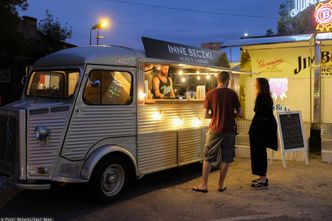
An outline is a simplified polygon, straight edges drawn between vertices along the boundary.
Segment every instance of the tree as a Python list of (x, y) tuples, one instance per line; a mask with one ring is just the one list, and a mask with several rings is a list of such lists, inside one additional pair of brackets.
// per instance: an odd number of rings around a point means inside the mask
[(28, 6), (27, 0), (1, 0), (0, 3), (0, 55), (19, 55), (23, 53), (26, 48), (27, 43), (22, 32), (18, 31), (18, 27), (20, 20), (17, 9), (26, 10)]
[(59, 20), (59, 18), (54, 18), (54, 16), (50, 14), (48, 10), (46, 10), (46, 14), (45, 18), (41, 20), (38, 24), (38, 29), (43, 36), (43, 38), (48, 47), (49, 52), (53, 52), (58, 50), (63, 49), (63, 44), (65, 40), (70, 39), (72, 35), (72, 31), (71, 27), (63, 26)]
[(314, 9), (315, 11), (315, 7), (316, 6), (312, 5), (294, 17), (290, 17), (290, 10), (295, 2), (289, 0), (285, 3), (280, 5), (279, 10), (278, 32), (278, 33), (282, 35), (293, 34), (304, 34), (313, 33), (315, 30), (315, 25), (312, 19), (313, 19)]
[(266, 34), (266, 36), (272, 36), (274, 33), (272, 29), (267, 29)]

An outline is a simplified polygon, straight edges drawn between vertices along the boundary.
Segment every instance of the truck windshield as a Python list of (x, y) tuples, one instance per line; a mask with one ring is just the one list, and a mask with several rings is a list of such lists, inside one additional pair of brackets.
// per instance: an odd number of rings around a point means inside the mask
[(69, 70), (67, 71), (37, 71), (32, 73), (29, 79), (28, 86), (26, 92), (26, 96), (42, 97), (65, 98), (70, 98), (75, 92), (79, 76), (79, 70)]

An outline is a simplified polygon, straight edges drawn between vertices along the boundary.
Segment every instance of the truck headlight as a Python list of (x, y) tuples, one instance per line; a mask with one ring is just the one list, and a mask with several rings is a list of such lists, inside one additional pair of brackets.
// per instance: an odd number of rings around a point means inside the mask
[(35, 128), (35, 138), (38, 140), (46, 140), (49, 135), (49, 129), (46, 128), (41, 126), (39, 126)]

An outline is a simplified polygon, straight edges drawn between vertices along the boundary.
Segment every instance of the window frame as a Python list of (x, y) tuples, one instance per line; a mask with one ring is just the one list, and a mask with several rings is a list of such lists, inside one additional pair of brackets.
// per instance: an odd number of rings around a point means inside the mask
[[(133, 104), (134, 102), (134, 75), (128, 70), (110, 69), (91, 69), (87, 75), (87, 79), (84, 85), (84, 87), (81, 98), (84, 104), (90, 106), (129, 106)], [(106, 71), (110, 73), (115, 72), (127, 73), (129, 74), (131, 78), (130, 87), (130, 95), (131, 99), (130, 103), (124, 104), (103, 104), (101, 101), (102, 101), (102, 97), (101, 95), (102, 91), (100, 90), (100, 102), (97, 104), (91, 104), (87, 103), (85, 98), (84, 97), (85, 92), (87, 88), (86, 86), (90, 78), (90, 74), (93, 72), (97, 72), (100, 71), (104, 72)], [(100, 86), (101, 88), (102, 83), (102, 81)]]
[[(34, 97), (34, 95), (30, 94), (28, 94), (29, 84), (30, 86), (30, 81), (34, 75), (38, 72), (64, 72), (64, 78), (66, 83), (65, 88), (65, 92), (68, 92), (66, 91), (68, 88), (68, 79), (69, 73), (76, 72), (78, 72), (78, 77), (75, 88), (74, 93), (69, 96), (63, 97), (57, 97), (57, 99), (69, 100), (73, 98), (78, 91), (80, 86), (81, 70), (77, 68), (73, 68), (71, 69), (48, 69), (42, 70), (44, 69), (38, 69), (34, 70), (29, 74), (28, 79), (26, 83), (26, 87), (24, 89), (24, 93), (25, 97)], [(50, 98), (52, 99), (56, 97), (48, 96), (36, 96), (39, 98), (46, 98), (46, 99)]]

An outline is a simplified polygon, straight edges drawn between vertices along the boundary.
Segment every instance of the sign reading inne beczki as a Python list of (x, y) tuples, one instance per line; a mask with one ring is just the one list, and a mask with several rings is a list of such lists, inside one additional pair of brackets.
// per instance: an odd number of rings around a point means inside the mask
[(143, 44), (145, 49), (146, 56), (152, 58), (163, 59), (168, 60), (177, 61), (199, 65), (207, 65), (218, 66), (229, 67), (228, 62), (224, 53), (217, 51), (209, 50), (201, 48), (193, 47), (170, 42), (153, 39), (145, 37), (142, 37)]

